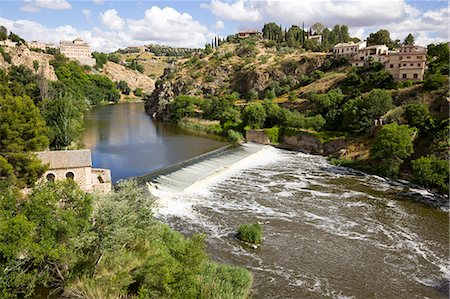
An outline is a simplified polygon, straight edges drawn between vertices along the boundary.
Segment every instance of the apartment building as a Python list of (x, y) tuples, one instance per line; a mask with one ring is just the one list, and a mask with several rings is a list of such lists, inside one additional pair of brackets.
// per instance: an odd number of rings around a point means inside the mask
[(82, 39), (78, 38), (72, 41), (60, 41), (60, 50), (62, 54), (69, 58), (78, 60), (82, 64), (88, 65), (92, 66), (95, 65), (95, 60), (91, 56), (91, 51), (88, 43), (84, 42)]
[(366, 41), (362, 41), (357, 43), (352, 42), (346, 43), (340, 43), (336, 44), (333, 48), (333, 53), (335, 57), (339, 57), (348, 58), (352, 59), (358, 52), (360, 50), (366, 47), (367, 45)]
[(408, 80), (417, 81), (423, 80), (426, 66), (426, 62), (427, 50), (425, 47), (410, 45), (405, 45), (396, 51), (391, 51), (388, 55), (388, 59), (385, 64), (385, 69), (390, 73), (391, 73), (395, 80), (400, 81), (404, 81)]
[(369, 61), (373, 61), (383, 63), (383, 64), (386, 62), (388, 54), (388, 47), (385, 45), (373, 45), (375, 46), (371, 46), (360, 49), (353, 57), (350, 61), (353, 67), (367, 66), (369, 62)]

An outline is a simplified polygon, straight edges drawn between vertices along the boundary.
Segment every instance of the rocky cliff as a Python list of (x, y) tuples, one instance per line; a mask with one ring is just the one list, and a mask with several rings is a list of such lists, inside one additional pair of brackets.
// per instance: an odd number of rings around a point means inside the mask
[(155, 81), (147, 76), (135, 70), (130, 69), (118, 64), (109, 61), (104, 65), (102, 73), (112, 80), (114, 82), (125, 81), (132, 90), (134, 90), (137, 88), (141, 88), (144, 93), (150, 93), (154, 91), (155, 85)]
[(263, 43), (258, 42), (254, 45), (242, 44), (224, 44), (207, 55), (203, 53), (195, 55), (188, 59), (179, 61), (175, 66), (166, 70), (163, 76), (157, 81), (154, 92), (146, 100), (146, 111), (156, 118), (165, 119), (169, 117), (167, 106), (176, 96), (183, 94), (201, 97), (209, 97), (238, 92), (243, 99), (251, 95), (263, 98), (268, 89), (273, 89), (274, 83), (279, 88), (291, 87), (297, 85), (312, 72), (321, 66), (327, 58), (329, 54), (321, 53), (314, 53), (291, 49), (287, 50), (265, 47)]
[[(22, 46), (10, 47), (4, 47), (3, 50), (11, 56), (11, 63), (15, 65), (23, 65), (31, 70), (36, 74), (42, 76), (46, 79), (50, 81), (55, 81), (58, 79), (55, 73), (53, 66), (48, 63), (53, 59), (53, 55), (30, 51), (26, 45), (20, 45)], [(9, 68), (10, 64), (0, 55), (0, 68)], [(37, 71), (34, 65), (36, 61), (38, 65)]]

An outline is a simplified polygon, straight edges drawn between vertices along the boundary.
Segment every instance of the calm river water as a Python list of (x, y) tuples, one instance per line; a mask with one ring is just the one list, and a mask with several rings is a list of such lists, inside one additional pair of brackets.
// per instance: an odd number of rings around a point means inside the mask
[(130, 177), (142, 175), (158, 169), (163, 168), (226, 145), (225, 142), (204, 137), (180, 128), (171, 123), (155, 121), (145, 113), (143, 103), (128, 103), (94, 108), (86, 113), (86, 130), (83, 137), (84, 146), (92, 150), (93, 167), (106, 168), (111, 170), (113, 181)]
[[(215, 260), (245, 267), (253, 272), (255, 277), (253, 298), (448, 298), (448, 280), (450, 276), (449, 253), (449, 220), (447, 207), (435, 207), (422, 203), (421, 199), (433, 199), (433, 195), (424, 190), (404, 184), (330, 165), (325, 158), (263, 146), (248, 144), (158, 178), (148, 188), (158, 199), (160, 206), (156, 214), (161, 220), (187, 235), (200, 232), (205, 234), (209, 254)], [(105, 107), (94, 110), (87, 116), (91, 120), (101, 120), (89, 129), (97, 133), (90, 133), (94, 145), (94, 164), (112, 169), (126, 167), (128, 171), (116, 173), (116, 178), (148, 172), (172, 161), (176, 162), (194, 154), (195, 142), (205, 142), (198, 153), (223, 145), (215, 141), (187, 135), (166, 124), (154, 123), (145, 116), (140, 105), (132, 104)], [(266, 238), (260, 249), (247, 248), (233, 237), (238, 224), (256, 221), (263, 223)]]

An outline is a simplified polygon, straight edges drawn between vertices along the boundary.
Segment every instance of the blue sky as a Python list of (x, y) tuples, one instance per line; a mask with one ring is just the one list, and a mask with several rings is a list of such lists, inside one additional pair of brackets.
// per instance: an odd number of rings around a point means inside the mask
[(336, 24), (348, 24), (352, 34), (364, 39), (368, 34), (382, 28), (390, 31), (393, 38), (403, 39), (409, 32), (413, 33), (418, 44), (425, 45), (432, 42), (448, 41), (449, 5), (447, 1), (418, 1), (396, 0), (387, 1), (325, 0), (289, 1), (263, 0), (219, 0), (197, 1), (118, 1), (96, 0), (91, 1), (51, 0), (25, 0), (23, 1), (0, 1), (0, 23), (28, 40), (38, 40), (55, 43), (62, 39), (69, 39), (80, 37), (88, 41), (94, 50), (113, 51), (120, 47), (149, 43), (160, 43), (174, 46), (201, 47), (215, 35), (226, 36), (242, 29), (261, 29), (264, 23), (272, 21), (287, 26), (294, 24), (299, 25), (304, 21), (307, 26), (320, 22), (330, 27)]

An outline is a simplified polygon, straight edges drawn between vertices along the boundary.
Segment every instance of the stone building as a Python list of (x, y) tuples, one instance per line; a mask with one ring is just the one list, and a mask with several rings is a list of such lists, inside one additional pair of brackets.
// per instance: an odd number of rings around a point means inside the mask
[(366, 41), (362, 41), (357, 43), (352, 42), (348, 43), (340, 43), (336, 44), (333, 48), (333, 53), (335, 57), (352, 58), (358, 53), (358, 51), (366, 47), (367, 45)]
[(78, 38), (72, 41), (60, 41), (60, 50), (62, 54), (69, 58), (78, 60), (82, 64), (88, 65), (90, 66), (94, 66), (96, 62), (91, 56), (91, 51), (88, 43), (84, 42), (82, 39)]
[(262, 37), (262, 33), (260, 31), (254, 30), (247, 30), (245, 31), (241, 31), (237, 33), (237, 37), (240, 38), (257, 37)]
[(404, 81), (408, 80), (417, 81), (423, 80), (426, 64), (427, 49), (425, 47), (410, 45), (405, 45), (400, 47), (397, 51), (389, 52), (388, 58), (385, 64), (385, 69), (393, 76), (396, 81)]
[(322, 35), (312, 35), (305, 37), (309, 40), (313, 40), (317, 42), (317, 44), (321, 44), (322, 42)]
[(87, 192), (96, 192), (105, 193), (110, 192), (112, 188), (110, 171), (107, 169), (92, 168), (91, 154), (90, 150), (72, 150), (68, 151), (50, 151), (36, 152), (37, 157), (41, 160), (43, 164), (48, 164), (48, 169), (40, 180), (51, 181), (67, 179), (72, 179), (78, 183), (81, 189)]
[(44, 51), (48, 49), (55, 49), (57, 48), (56, 45), (48, 43), (45, 43), (37, 41), (32, 41), (27, 43), (29, 48), (40, 49)]
[(367, 66), (369, 61), (374, 61), (379, 62), (383, 64), (386, 62), (388, 54), (389, 48), (385, 45), (374, 45), (372, 46), (366, 47), (358, 50), (358, 51), (353, 57), (350, 61), (352, 65), (352, 66), (356, 67), (363, 66)]

